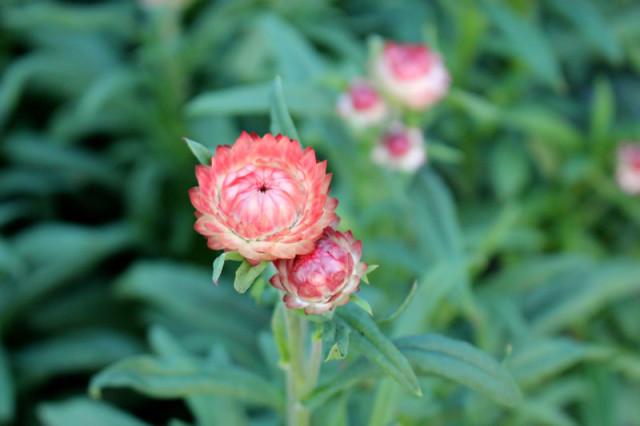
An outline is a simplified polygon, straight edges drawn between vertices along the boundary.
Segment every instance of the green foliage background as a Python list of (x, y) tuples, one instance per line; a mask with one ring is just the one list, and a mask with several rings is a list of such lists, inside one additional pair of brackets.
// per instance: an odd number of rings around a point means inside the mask
[[(270, 324), (274, 293), (257, 284), (250, 297), (233, 291), (231, 270), (225, 271), (217, 288), (211, 282), (212, 253), (193, 229), (193, 210), (186, 191), (195, 184), (193, 156), (181, 138), (185, 136), (211, 147), (232, 143), (242, 131), (269, 132), (269, 92), (274, 75), (282, 76), (284, 97), (305, 145), (314, 147), (333, 173), (332, 194), (340, 200), (341, 229), (349, 229), (363, 242), (365, 262), (382, 264), (361, 292), (380, 319), (396, 311), (417, 279), (417, 290), (406, 310), (381, 329), (393, 337), (424, 333), (447, 335), (395, 340), (418, 374), (424, 397), (414, 397), (388, 379), (376, 382), (377, 372), (350, 352), (346, 362), (323, 363), (323, 378), (311, 401), (315, 424), (640, 425), (640, 200), (621, 193), (612, 178), (617, 143), (640, 138), (640, 3), (629, 0), (563, 0), (299, 1), (272, 0), (194, 1), (182, 15), (171, 9), (145, 9), (130, 1), (81, 2), (1, 0), (0, 13), (0, 423), (21, 425), (280, 424), (282, 377)], [(426, 42), (440, 50), (453, 77), (452, 91), (437, 107), (416, 119), (426, 130), (431, 163), (411, 179), (373, 166), (333, 111), (335, 100), (350, 78), (366, 73), (369, 37), (373, 34), (401, 41)], [(517, 381), (524, 398), (517, 404), (479, 351), (467, 360), (457, 357), (468, 351), (462, 339), (498, 359)], [(115, 363), (109, 385), (132, 389), (101, 389), (99, 371)], [(86, 390), (93, 375), (92, 397)]]

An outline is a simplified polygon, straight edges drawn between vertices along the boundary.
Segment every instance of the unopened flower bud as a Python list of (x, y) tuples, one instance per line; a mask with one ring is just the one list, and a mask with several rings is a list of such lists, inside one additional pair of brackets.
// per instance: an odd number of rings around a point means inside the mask
[(377, 164), (385, 166), (392, 169), (407, 172), (413, 172), (425, 163), (427, 159), (424, 140), (422, 132), (419, 128), (405, 127), (400, 124), (395, 124), (384, 134), (380, 143), (374, 147), (371, 153), (372, 161)]

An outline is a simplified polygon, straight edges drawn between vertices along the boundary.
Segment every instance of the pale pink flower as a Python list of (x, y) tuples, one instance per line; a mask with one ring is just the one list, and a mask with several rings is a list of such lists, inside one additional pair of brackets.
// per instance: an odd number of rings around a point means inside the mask
[(315, 249), (311, 253), (288, 260), (284, 259), (273, 261), (278, 272), (269, 280), (274, 287), (285, 292), (283, 300), (290, 309), (304, 309), (306, 314), (321, 314), (334, 308), (348, 303), (350, 294), (358, 291), (361, 278), (366, 272), (368, 265), (360, 261), (362, 248), (361, 241), (355, 241), (351, 232), (342, 233), (328, 227), (324, 232), (322, 238), (315, 243)]
[(363, 79), (358, 79), (351, 83), (347, 92), (343, 93), (338, 99), (337, 106), (337, 111), (339, 116), (357, 129), (362, 129), (379, 124), (387, 117), (388, 110), (384, 102), (375, 88), (371, 83)]
[(317, 163), (314, 150), (309, 147), (303, 151), (299, 143), (284, 136), (267, 134), (263, 138), (243, 132), (233, 146), (218, 146), (209, 166), (195, 166), (199, 186), (191, 189), (189, 194), (196, 211), (195, 230), (207, 238), (209, 247), (214, 250), (237, 251), (252, 264), (279, 259), (291, 259), (297, 255), (309, 253), (314, 249), (314, 242), (322, 235), (323, 229), (335, 221), (337, 200), (329, 197), (331, 175), (326, 173), (326, 161)]
[(450, 76), (440, 56), (423, 44), (399, 44), (387, 41), (382, 52), (373, 65), (373, 72), (384, 91), (396, 100), (410, 108), (418, 110), (431, 106), (439, 100), (447, 93), (450, 83)]
[(412, 172), (416, 170), (426, 162), (427, 158), (424, 139), (422, 132), (419, 128), (406, 127), (400, 124), (395, 124), (384, 134), (380, 143), (374, 147), (371, 153), (371, 158), (374, 163), (385, 166), (391, 169), (407, 172)]
[(618, 155), (616, 171), (616, 177), (619, 187), (624, 191), (632, 195), (636, 195), (640, 194), (640, 144), (636, 143), (623, 143), (618, 149)]

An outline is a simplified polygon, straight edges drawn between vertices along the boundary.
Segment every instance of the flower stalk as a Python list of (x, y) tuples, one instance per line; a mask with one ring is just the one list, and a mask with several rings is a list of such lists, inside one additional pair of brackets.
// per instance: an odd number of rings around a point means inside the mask
[(301, 401), (308, 390), (305, 381), (306, 372), (305, 366), (307, 333), (308, 325), (306, 320), (298, 315), (294, 310), (289, 309), (285, 309), (285, 315), (289, 360), (288, 364), (285, 369), (286, 373), (287, 395), (287, 422), (288, 426), (306, 426), (310, 424), (310, 412), (308, 408), (304, 407)]

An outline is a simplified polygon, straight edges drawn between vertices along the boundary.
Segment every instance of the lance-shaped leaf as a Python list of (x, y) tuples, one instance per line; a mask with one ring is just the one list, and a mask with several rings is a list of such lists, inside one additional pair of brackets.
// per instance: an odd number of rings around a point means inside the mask
[(410, 392), (420, 396), (421, 392), (416, 376), (408, 361), (393, 343), (381, 332), (368, 314), (359, 307), (352, 304), (348, 304), (336, 310), (336, 315), (355, 331), (351, 335), (351, 341), (356, 344), (361, 353), (393, 378), (406, 389)]
[(149, 426), (149, 424), (135, 418), (128, 414), (106, 404), (101, 402), (91, 400), (87, 398), (75, 398), (59, 403), (51, 403), (43, 404), (38, 407), (38, 416), (41, 422), (49, 426), (88, 425), (139, 426)]
[(513, 406), (519, 403), (522, 397), (518, 386), (510, 373), (488, 354), (463, 341), (459, 341), (438, 335), (419, 335), (400, 338), (396, 342), (398, 346), (410, 361), (417, 374), (434, 374), (445, 377), (467, 386), (505, 405)]
[(89, 391), (94, 398), (99, 398), (103, 389), (111, 387), (127, 387), (154, 398), (181, 398), (201, 394), (211, 394), (222, 395), (246, 401), (250, 403), (281, 409), (284, 404), (281, 392), (260, 376), (239, 367), (225, 366), (216, 370), (200, 368), (191, 365), (167, 361), (148, 356), (137, 356), (126, 359), (115, 364), (102, 371), (91, 380)]
[(218, 285), (218, 281), (223, 269), (224, 264), (226, 260), (238, 261), (242, 261), (244, 258), (237, 252), (225, 252), (221, 254), (214, 260), (213, 265), (212, 279), (216, 286)]
[(245, 293), (251, 286), (258, 277), (264, 270), (269, 263), (270, 262), (262, 262), (255, 266), (251, 266), (245, 259), (240, 266), (236, 271), (236, 275), (234, 283), (234, 288), (240, 293)]
[(192, 152), (200, 164), (204, 165), (208, 165), (211, 163), (212, 153), (203, 145), (195, 141), (191, 140), (187, 138), (182, 138), (187, 144), (189, 148)]
[(284, 99), (282, 88), (282, 83), (279, 75), (274, 81), (271, 89), (270, 100), (270, 117), (271, 121), (270, 130), (273, 135), (280, 133), (300, 142), (300, 139), (296, 128), (290, 115)]

